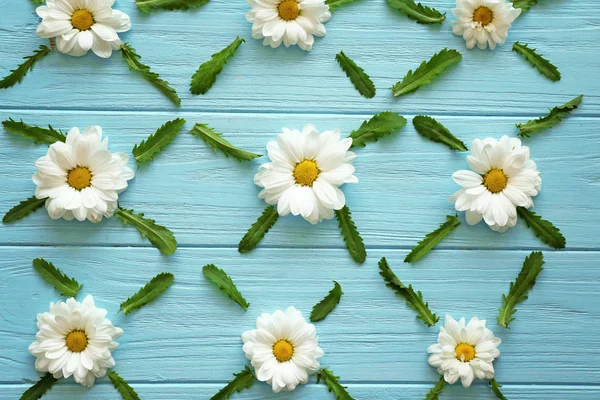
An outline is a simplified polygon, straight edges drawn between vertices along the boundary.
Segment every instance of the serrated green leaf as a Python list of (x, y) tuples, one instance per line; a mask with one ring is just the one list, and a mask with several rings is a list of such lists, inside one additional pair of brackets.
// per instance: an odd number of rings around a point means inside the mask
[(32, 262), (34, 268), (44, 280), (54, 286), (56, 290), (58, 290), (61, 296), (70, 297), (75, 297), (82, 286), (74, 278), (70, 278), (63, 273), (50, 262), (47, 261), (42, 258), (35, 258)]
[(133, 311), (138, 309), (152, 301), (158, 297), (171, 286), (174, 280), (174, 275), (170, 273), (160, 273), (153, 278), (135, 294), (129, 298), (120, 305), (120, 311), (127, 315)]
[(0, 82), (0, 89), (6, 89), (11, 87), (21, 82), (29, 71), (33, 69), (36, 63), (49, 54), (51, 50), (47, 46), (41, 45), (38, 50), (35, 50), (33, 55), (22, 57), (26, 61), (21, 64), (15, 69), (10, 71), (10, 74), (3, 78)]
[(519, 136), (524, 138), (529, 137), (534, 133), (538, 133), (546, 129), (550, 129), (553, 126), (558, 123), (567, 115), (581, 104), (584, 95), (580, 95), (567, 103), (563, 105), (552, 108), (549, 114), (543, 117), (533, 120), (531, 120), (523, 124), (515, 124), (519, 130)]
[(529, 210), (523, 207), (517, 207), (517, 214), (525, 221), (527, 226), (532, 230), (537, 237), (545, 243), (554, 248), (559, 249), (565, 248), (566, 244), (566, 240), (558, 228), (557, 228), (550, 222), (541, 218), (541, 216), (536, 215), (535, 212)]
[(67, 137), (60, 131), (55, 130), (50, 124), (47, 129), (36, 126), (29, 125), (23, 122), (22, 120), (18, 122), (10, 118), (7, 120), (2, 121), (2, 125), (7, 132), (20, 135), (28, 139), (32, 139), (35, 144), (52, 144), (58, 141), (65, 142)]
[(398, 278), (391, 269), (385, 257), (379, 261), (380, 272), (379, 273), (386, 282), (386, 286), (392, 289), (399, 295), (405, 299), (408, 306), (418, 313), (416, 317), (429, 327), (433, 326), (441, 319), (429, 309), (428, 303), (423, 301), (422, 293), (419, 291), (415, 292), (411, 285), (405, 286)]
[(154, 220), (148, 218), (144, 218), (144, 213), (135, 214), (133, 210), (130, 210), (119, 207), (115, 215), (121, 219), (126, 224), (133, 224), (140, 233), (143, 238), (147, 238), (161, 253), (168, 255), (173, 254), (177, 248), (177, 242), (173, 234), (170, 230), (163, 226), (156, 224)]
[(442, 376), (439, 380), (437, 384), (430, 390), (424, 399), (425, 400), (439, 400), (439, 395), (441, 394), (445, 387), (446, 383), (444, 377)]
[(40, 208), (43, 207), (46, 201), (46, 198), (42, 199), (38, 199), (34, 196), (26, 200), (22, 201), (17, 205), (9, 210), (3, 217), (3, 223), (6, 224), (13, 223), (21, 219)]
[(310, 322), (317, 322), (323, 320), (339, 303), (343, 294), (341, 286), (334, 280), (334, 286), (332, 290), (318, 303), (313, 307), (310, 317)]
[(346, 391), (347, 386), (342, 386), (339, 380), (339, 376), (335, 376), (332, 371), (325, 368), (321, 368), (317, 373), (317, 383), (323, 382), (327, 387), (329, 392), (333, 392), (337, 400), (354, 400), (352, 396)]
[(109, 379), (115, 388), (120, 393), (121, 397), (125, 400), (140, 400), (139, 396), (131, 386), (123, 378), (118, 375), (115, 371), (111, 370), (112, 371), (108, 371), (108, 375)]
[(326, 0), (325, 3), (330, 6), (329, 7), (330, 11), (335, 11), (340, 7), (345, 4), (350, 3), (356, 1), (354, 0)]
[(126, 62), (130, 70), (139, 72), (143, 78), (165, 95), (169, 100), (179, 107), (181, 105), (181, 101), (175, 89), (169, 86), (168, 82), (160, 78), (159, 74), (152, 72), (149, 66), (144, 64), (140, 61), (140, 57), (136, 52), (134, 48), (127, 43), (121, 44), (122, 57)]
[(169, 11), (174, 10), (186, 10), (200, 6), (208, 3), (210, 0), (136, 0), (136, 4), (138, 11), (146, 13), (160, 9)]
[(532, 252), (529, 256), (525, 258), (522, 268), (515, 281), (510, 283), (509, 292), (507, 295), (503, 295), (503, 305), (499, 310), (498, 325), (508, 328), (511, 321), (515, 319), (513, 316), (517, 311), (516, 306), (528, 298), (528, 292), (534, 287), (538, 275), (543, 269), (542, 267), (544, 263), (542, 252)]
[(428, 61), (424, 61), (415, 71), (409, 70), (403, 80), (395, 84), (391, 89), (395, 97), (412, 92), (424, 85), (431, 83), (433, 79), (437, 77), (449, 67), (461, 61), (462, 55), (457, 51), (453, 49), (449, 49), (445, 48), (435, 55)]
[(493, 392), (496, 396), (498, 399), (503, 400), (507, 400), (507, 399), (502, 393), (499, 388), (503, 387), (493, 378), (489, 381), (489, 384)]
[(237, 303), (245, 312), (250, 305), (250, 304), (239, 291), (233, 281), (224, 271), (213, 264), (208, 264), (203, 267), (203, 272), (204, 276), (218, 286), (220, 290), (224, 291), (230, 299)]
[(262, 214), (250, 228), (241, 240), (238, 246), (238, 251), (241, 253), (245, 253), (254, 249), (277, 220), (279, 216), (277, 209), (271, 205), (266, 207)]
[(217, 393), (208, 400), (226, 400), (230, 398), (234, 393), (243, 391), (245, 389), (250, 388), (253, 384), (255, 380), (255, 376), (251, 369), (247, 366), (240, 372), (233, 374), (235, 378), (231, 381)]
[(407, 120), (403, 117), (393, 112), (382, 112), (375, 115), (368, 121), (363, 121), (358, 130), (353, 130), (349, 137), (353, 139), (352, 147), (365, 147), (366, 143), (378, 141), (381, 138), (393, 134), (406, 125)]
[(231, 156), (240, 161), (250, 161), (263, 155), (261, 155), (245, 151), (231, 144), (230, 142), (223, 138), (221, 133), (215, 131), (206, 124), (195, 124), (194, 128), (189, 132), (192, 134), (199, 137), (212, 147), (215, 152), (218, 150), (222, 151), (227, 157)]
[(441, 24), (445, 19), (445, 13), (442, 13), (435, 9), (423, 5), (412, 0), (387, 0), (387, 2), (391, 7), (400, 11), (405, 14), (411, 19), (423, 24)]
[(185, 119), (179, 118), (165, 123), (157, 130), (155, 134), (151, 134), (146, 140), (142, 141), (139, 145), (135, 145), (132, 152), (138, 165), (153, 160), (156, 154), (160, 152), (175, 139), (178, 134), (185, 123)]
[(455, 137), (451, 132), (440, 123), (432, 117), (422, 115), (418, 115), (413, 118), (413, 125), (416, 131), (422, 136), (432, 141), (443, 144), (455, 151), (467, 151), (468, 149), (464, 142)]
[(212, 55), (210, 60), (203, 63), (192, 77), (190, 88), (191, 94), (205, 94), (212, 86), (227, 62), (229, 58), (233, 57), (237, 49), (245, 40), (238, 36), (233, 42), (222, 50)]
[(529, 48), (527, 44), (522, 44), (518, 42), (514, 42), (512, 50), (523, 57), (544, 76), (553, 81), (558, 81), (561, 79), (561, 75), (556, 66), (555, 66), (548, 60), (544, 58), (540, 55), (536, 53), (535, 49)]
[(443, 238), (460, 225), (460, 222), (457, 216), (448, 215), (450, 216), (446, 216), (446, 221), (440, 225), (437, 229), (432, 232), (427, 234), (424, 239), (419, 242), (404, 259), (404, 262), (413, 263), (418, 261), (432, 250)]
[(51, 373), (46, 373), (41, 379), (32, 386), (25, 391), (19, 400), (37, 400), (43, 398), (44, 394), (48, 392), (57, 381)]
[(363, 241), (351, 217), (351, 213), (349, 207), (345, 206), (339, 210), (335, 210), (335, 214), (338, 221), (340, 230), (347, 248), (353, 260), (361, 264), (365, 262), (367, 254)]
[(514, 8), (518, 8), (522, 9), (523, 12), (529, 11), (531, 7), (532, 6), (537, 4), (539, 0), (512, 0), (513, 6)]
[(45, 3), (46, 0), (31, 0), (33, 3), (37, 4), (41, 4)]
[(344, 52), (340, 51), (335, 58), (342, 69), (346, 74), (358, 92), (363, 96), (367, 98), (371, 98), (375, 96), (376, 92), (376, 89), (372, 81), (362, 68), (357, 65), (353, 60), (346, 56)]

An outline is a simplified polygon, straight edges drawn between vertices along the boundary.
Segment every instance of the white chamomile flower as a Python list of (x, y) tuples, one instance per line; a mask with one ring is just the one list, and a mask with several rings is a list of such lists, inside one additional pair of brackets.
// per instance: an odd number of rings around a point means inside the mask
[(84, 56), (90, 49), (98, 56), (104, 58), (110, 57), (113, 50), (117, 50), (123, 44), (117, 33), (128, 31), (131, 27), (129, 16), (120, 11), (111, 8), (116, 0), (46, 0), (46, 5), (38, 7), (35, 12), (43, 19), (37, 29), (38, 36), (45, 38), (56, 38), (56, 45), (59, 52), (75, 56)]
[(325, 37), (326, 31), (324, 24), (332, 17), (325, 0), (246, 0), (251, 7), (246, 15), (246, 19), (253, 24), (252, 29), (252, 36), (256, 39), (264, 39), (263, 44), (276, 48), (283, 42), (286, 47), (297, 44), (302, 50), (310, 51), (314, 42), (314, 36)]
[(476, 317), (472, 318), (466, 326), (464, 317), (457, 322), (450, 315), (446, 315), (445, 326), (440, 328), (438, 336), (438, 343), (431, 345), (427, 350), (430, 355), (428, 361), (430, 365), (437, 368), (438, 373), (444, 376), (444, 380), (450, 384), (454, 384), (460, 377), (463, 387), (468, 388), (475, 378), (488, 380), (493, 378), (495, 371), (493, 365), (493, 361), (500, 356), (500, 351), (496, 348), (501, 344), (501, 339), (495, 337), (492, 331), (486, 327), (486, 320), (481, 321)]
[(254, 367), (257, 379), (271, 385), (274, 392), (294, 390), (298, 384), (307, 384), (309, 375), (318, 371), (320, 364), (318, 360), (324, 353), (318, 345), (318, 339), (314, 325), (306, 322), (302, 314), (293, 307), (289, 307), (285, 312), (280, 310), (276, 311), (272, 314), (263, 313), (256, 321), (256, 329), (242, 333), (243, 349), (246, 356)]
[(456, 7), (452, 11), (457, 18), (457, 20), (450, 21), (453, 28), (453, 33), (464, 38), (469, 49), (473, 48), (476, 44), (481, 49), (486, 49), (489, 43), (490, 49), (494, 50), (497, 44), (503, 44), (507, 38), (509, 30), (513, 21), (520, 15), (522, 10), (519, 8), (514, 8), (512, 3), (508, 3), (503, 0), (457, 0)]
[(68, 221), (74, 218), (80, 221), (87, 219), (93, 222), (99, 222), (104, 217), (112, 217), (117, 208), (118, 194), (128, 187), (127, 181), (134, 177), (134, 171), (127, 167), (128, 157), (125, 153), (112, 153), (107, 150), (108, 138), (102, 140), (102, 129), (98, 126), (92, 126), (85, 129), (82, 134), (76, 126), (69, 131), (65, 142), (56, 142), (49, 146), (47, 154), (34, 162), (37, 170), (32, 179), (37, 186), (35, 196), (39, 199), (47, 198), (45, 206), (51, 219), (63, 218)]
[(504, 232), (515, 225), (517, 220), (517, 207), (532, 208), (533, 204), (532, 197), (537, 195), (541, 189), (542, 179), (534, 161), (530, 159), (530, 148), (522, 145), (520, 139), (503, 136), (499, 141), (493, 138), (475, 139), (472, 145), (472, 155), (467, 156), (467, 162), (472, 170), (459, 170), (452, 175), (453, 180), (463, 188), (450, 197), (450, 201), (454, 203), (456, 211), (466, 211), (467, 224), (474, 225), (480, 222), (482, 218), (491, 229), (498, 232)]
[(69, 377), (73, 375), (76, 382), (84, 386), (92, 387), (96, 378), (101, 378), (105, 376), (108, 368), (112, 368), (116, 365), (111, 353), (119, 344), (114, 341), (123, 335), (123, 330), (113, 326), (110, 320), (106, 318), (107, 310), (96, 307), (92, 296), (88, 295), (81, 303), (72, 298), (67, 299), (66, 302), (50, 303), (50, 311), (37, 315), (37, 326), (39, 330), (36, 336), (36, 340), (29, 346), (29, 352), (36, 357), (35, 367), (38, 372), (50, 372), (56, 379)]
[(269, 204), (276, 204), (279, 215), (300, 215), (312, 224), (334, 217), (334, 210), (341, 210), (345, 204), (345, 195), (338, 187), (346, 183), (355, 183), (359, 181), (353, 174), (355, 169), (352, 164), (356, 154), (348, 150), (352, 144), (352, 138), (340, 139), (339, 129), (319, 133), (313, 125), (305, 125), (302, 132), (283, 128), (283, 133), (278, 136), (277, 140), (268, 143), (267, 148), (271, 162), (261, 165), (254, 179), (255, 184), (264, 188), (258, 195)]

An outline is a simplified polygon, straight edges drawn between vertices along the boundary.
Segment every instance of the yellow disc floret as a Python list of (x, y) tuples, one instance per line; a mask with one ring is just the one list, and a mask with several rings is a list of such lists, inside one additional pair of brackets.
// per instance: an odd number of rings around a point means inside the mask
[(296, 183), (305, 186), (311, 186), (318, 176), (320, 172), (316, 162), (312, 160), (304, 160), (296, 165), (294, 169), (293, 173)]
[(483, 26), (485, 26), (492, 22), (493, 18), (493, 12), (490, 8), (483, 6), (481, 6), (476, 9), (473, 14), (473, 21), (478, 22)]
[(475, 358), (475, 349), (472, 345), (464, 343), (461, 343), (455, 348), (456, 358), (461, 361), (464, 362), (468, 362)]
[(89, 11), (84, 9), (81, 9), (76, 11), (72, 14), (71, 21), (72, 26), (80, 31), (84, 31), (89, 30), (94, 23), (94, 20), (92, 15)]
[(81, 190), (90, 186), (91, 186), (92, 175), (88, 168), (84, 167), (76, 167), (69, 171), (67, 177), (67, 183), (72, 187), (77, 190)]
[(294, 20), (299, 16), (299, 10), (298, 3), (294, 0), (285, 0), (278, 5), (278, 11), (280, 18), (287, 21)]
[(87, 336), (86, 336), (85, 332), (78, 330), (74, 330), (69, 333), (66, 337), (66, 344), (69, 350), (79, 353), (85, 350), (87, 346), (88, 342)]
[(486, 173), (483, 178), (483, 184), (490, 192), (495, 193), (501, 192), (507, 185), (508, 180), (504, 172), (500, 169), (492, 169)]
[(276, 359), (280, 362), (285, 362), (290, 361), (294, 353), (294, 349), (292, 345), (289, 341), (283, 339), (276, 342), (273, 346), (273, 353)]

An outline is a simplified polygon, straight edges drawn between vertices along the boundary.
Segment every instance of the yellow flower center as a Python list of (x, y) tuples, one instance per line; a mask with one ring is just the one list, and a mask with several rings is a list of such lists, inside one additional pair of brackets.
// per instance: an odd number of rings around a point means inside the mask
[(468, 362), (475, 358), (475, 349), (472, 345), (464, 343), (461, 343), (455, 348), (456, 358), (461, 361), (464, 362)]
[(318, 176), (320, 172), (315, 161), (311, 160), (305, 160), (297, 164), (293, 172), (295, 179), (296, 183), (305, 186), (311, 186)]
[(81, 352), (86, 349), (88, 342), (87, 336), (86, 336), (85, 332), (78, 330), (74, 330), (69, 333), (66, 338), (66, 344), (69, 349), (73, 352), (77, 352), (77, 353)]
[(294, 20), (299, 16), (299, 12), (298, 3), (294, 0), (285, 0), (278, 5), (278, 11), (280, 18), (287, 21)]
[(290, 361), (292, 357), (294, 352), (294, 348), (290, 342), (284, 339), (277, 341), (273, 346), (273, 353), (276, 359), (280, 362), (285, 362)]
[(77, 190), (81, 190), (90, 186), (91, 186), (92, 175), (88, 168), (84, 167), (76, 167), (69, 171), (67, 177), (67, 183), (72, 187)]
[(483, 178), (483, 184), (490, 192), (495, 193), (501, 192), (507, 185), (507, 177), (501, 169), (492, 169), (486, 173)]
[(493, 18), (493, 12), (490, 8), (483, 6), (481, 6), (476, 9), (473, 14), (473, 20), (480, 23), (483, 26), (485, 26), (492, 22)]
[(80, 31), (84, 31), (89, 30), (94, 23), (93, 15), (86, 9), (81, 9), (76, 11), (72, 14), (71, 21), (72, 26)]

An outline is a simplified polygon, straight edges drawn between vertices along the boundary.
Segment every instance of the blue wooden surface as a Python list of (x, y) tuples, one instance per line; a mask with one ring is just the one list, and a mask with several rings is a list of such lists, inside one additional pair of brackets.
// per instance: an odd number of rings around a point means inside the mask
[[(436, 313), (489, 319), (492, 328), (503, 340), (496, 375), (509, 399), (600, 399), (600, 291), (600, 248), (598, 241), (600, 218), (599, 126), (600, 108), (600, 17), (593, 12), (597, 0), (545, 0), (515, 21), (508, 43), (495, 51), (467, 51), (461, 38), (452, 35), (447, 21), (440, 27), (421, 26), (388, 8), (383, 0), (360, 0), (337, 11), (327, 25), (328, 34), (307, 54), (298, 49), (269, 49), (250, 37), (250, 24), (245, 21), (246, 3), (217, 0), (189, 12), (159, 12), (146, 16), (136, 12), (133, 0), (117, 0), (117, 7), (131, 15), (133, 29), (124, 36), (150, 65), (177, 89), (183, 101), (180, 111), (140, 78), (129, 72), (118, 54), (107, 60), (50, 55), (17, 87), (0, 92), (0, 119), (13, 118), (64, 129), (99, 124), (110, 137), (112, 151), (127, 151), (168, 120), (183, 116), (189, 129), (197, 122), (207, 123), (245, 149), (261, 153), (283, 126), (298, 128), (309, 122), (323, 130), (338, 127), (347, 134), (376, 112), (394, 110), (409, 118), (420, 113), (433, 115), (467, 143), (476, 137), (516, 135), (515, 123), (527, 121), (583, 92), (584, 105), (552, 131), (527, 141), (543, 175), (543, 191), (535, 200), (536, 210), (559, 226), (567, 238), (567, 250), (547, 250), (522, 223), (504, 235), (494, 234), (486, 226), (460, 227), (415, 267), (401, 262), (412, 246), (454, 210), (446, 198), (457, 188), (450, 177), (454, 170), (466, 167), (465, 157), (419, 137), (409, 123), (398, 136), (359, 150), (356, 166), (360, 183), (344, 189), (369, 253), (366, 264), (358, 267), (348, 256), (334, 220), (314, 227), (299, 219), (282, 218), (253, 253), (239, 256), (236, 243), (264, 207), (251, 180), (261, 159), (244, 165), (215, 153), (196, 138), (183, 132), (151, 165), (142, 167), (121, 202), (172, 228), (181, 247), (173, 257), (163, 257), (134, 231), (113, 219), (98, 225), (50, 220), (43, 210), (11, 226), (0, 226), (0, 399), (16, 399), (38, 376), (26, 347), (35, 338), (35, 315), (60, 297), (32, 271), (31, 259), (44, 256), (84, 284), (84, 292), (96, 295), (97, 303), (116, 315), (118, 304), (157, 272), (172, 271), (177, 281), (159, 302), (127, 317), (118, 314), (112, 320), (126, 331), (115, 354), (118, 372), (130, 381), (144, 399), (207, 399), (245, 365), (239, 334), (252, 327), (257, 314), (294, 305), (307, 314), (337, 279), (346, 292), (339, 307), (316, 327), (325, 353), (322, 362), (336, 372), (357, 399), (420, 399), (439, 376), (427, 363), (426, 347), (436, 340), (437, 328), (427, 329), (383, 283), (377, 272), (377, 260), (385, 255), (400, 278), (421, 290)], [(3, 133), (0, 137), (0, 210), (4, 212), (33, 192), (33, 163), (46, 149)], [(38, 20), (29, 1), (0, 0), (0, 75), (4, 75), (43, 41), (34, 36)], [(543, 248), (547, 263), (529, 300), (520, 306), (510, 332), (495, 325), (498, 306), (528, 252)], [(442, 47), (454, 47), (463, 53), (463, 62), (434, 84), (395, 101), (387, 88)], [(239, 35), (247, 39), (206, 96), (193, 96), (188, 92), (189, 79), (199, 64)], [(213, 262), (229, 272), (252, 305), (245, 314), (202, 278), (201, 266)], [(554, 62), (564, 75), (559, 84), (547, 81), (509, 49), (514, 40), (529, 43)], [(370, 74), (378, 89), (377, 97), (366, 101), (354, 89), (333, 58), (342, 49)], [(58, 384), (46, 398), (112, 400), (120, 396), (105, 379), (89, 391), (69, 381)], [(263, 383), (234, 397), (240, 399), (331, 399), (331, 394), (313, 381), (292, 394), (273, 395)], [(481, 382), (466, 390), (456, 384), (441, 397), (449, 399), (493, 399), (487, 386)], [(449, 12), (453, 0), (430, 0), (427, 4)]]

